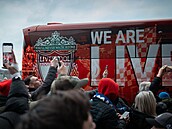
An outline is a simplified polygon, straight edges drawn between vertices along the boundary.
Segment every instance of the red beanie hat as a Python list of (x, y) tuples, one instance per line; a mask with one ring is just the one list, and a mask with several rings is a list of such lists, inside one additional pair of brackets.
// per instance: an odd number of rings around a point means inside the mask
[(0, 83), (0, 91), (1, 95), (5, 96), (9, 96), (8, 95), (10, 89), (10, 86), (12, 82), (12, 79), (7, 79), (9, 80), (5, 80), (1, 82)]
[(104, 95), (110, 99), (112, 101), (113, 101), (118, 97), (119, 93), (119, 85), (113, 80), (109, 78), (105, 78), (101, 79), (98, 85), (98, 93), (100, 93)]

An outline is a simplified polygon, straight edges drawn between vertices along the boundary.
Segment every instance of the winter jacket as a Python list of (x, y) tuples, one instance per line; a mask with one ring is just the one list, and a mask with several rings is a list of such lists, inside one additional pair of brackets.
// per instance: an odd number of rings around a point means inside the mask
[(51, 66), (50, 67), (48, 73), (43, 84), (41, 85), (43, 86), (38, 87), (36, 90), (31, 92), (31, 99), (34, 101), (39, 99), (44, 95), (45, 95), (50, 91), (51, 85), (54, 80), (56, 77), (57, 69), (55, 67)]
[(7, 96), (0, 95), (0, 114), (3, 110), (4, 112), (6, 102), (7, 100)]
[(126, 111), (130, 112), (131, 108), (126, 104), (122, 98), (118, 97), (117, 97), (113, 104), (114, 104), (115, 108), (118, 113), (122, 114)]
[(152, 81), (149, 89), (156, 95), (158, 91), (161, 87), (160, 84), (162, 80), (160, 77), (154, 77), (153, 81)]
[(99, 97), (94, 96), (91, 100), (91, 109), (90, 111), (92, 115), (93, 119), (93, 120), (96, 124), (96, 129), (124, 129), (126, 125), (125, 121), (123, 120), (119, 120), (117, 114), (117, 113), (113, 105), (108, 98), (104, 97), (107, 99), (103, 99), (103, 97), (97, 98)]
[(133, 108), (130, 112), (129, 117), (130, 115), (130, 120), (128, 124), (127, 125), (127, 129), (149, 129), (153, 126), (149, 125), (146, 121), (146, 118), (154, 118), (154, 117), (138, 111), (134, 109)]
[(160, 102), (161, 100), (157, 95), (158, 91), (162, 88), (160, 84), (161, 84), (162, 79), (159, 77), (155, 77), (151, 83), (151, 84), (149, 88), (150, 91), (152, 91), (155, 97), (157, 102)]
[(8, 98), (6, 103), (4, 112), (0, 114), (0, 128), (3, 129), (13, 129), (20, 120), (20, 115), (24, 114), (25, 112), (29, 110), (28, 99), (29, 98), (28, 94), (27, 89), (23, 81), (18, 77), (19, 78), (13, 78), (9, 93)]

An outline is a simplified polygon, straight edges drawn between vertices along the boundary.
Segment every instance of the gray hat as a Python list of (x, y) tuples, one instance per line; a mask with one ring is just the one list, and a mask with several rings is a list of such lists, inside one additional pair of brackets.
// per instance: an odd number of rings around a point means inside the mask
[(74, 89), (81, 88), (84, 86), (86, 86), (89, 80), (88, 79), (88, 78), (79, 79), (77, 76), (62, 76), (59, 78), (64, 79), (69, 79), (69, 81), (73, 84), (74, 88)]
[(159, 115), (153, 119), (154, 118), (146, 118), (146, 120), (149, 124), (158, 128), (172, 129), (172, 114), (170, 113), (163, 113)]
[[(51, 85), (51, 93), (55, 93), (57, 89), (60, 90), (58, 89), (62, 90), (77, 89), (83, 88), (82, 87), (87, 85), (88, 81), (89, 81), (88, 78), (79, 79), (77, 76), (71, 76), (63, 75), (59, 75), (58, 78), (53, 81)], [(65, 79), (66, 80), (70, 83), (70, 84), (66, 83)], [(63, 81), (65, 83), (63, 83), (59, 81)], [(70, 85), (71, 83), (73, 85)]]
[(89, 81), (88, 78), (79, 79), (77, 76), (70, 76), (70, 82), (75, 86), (74, 89), (78, 88), (82, 88), (82, 87), (87, 85), (88, 81)]

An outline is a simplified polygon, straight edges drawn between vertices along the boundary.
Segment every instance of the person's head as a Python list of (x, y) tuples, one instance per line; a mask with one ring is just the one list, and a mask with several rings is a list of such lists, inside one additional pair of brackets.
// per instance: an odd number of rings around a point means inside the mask
[(119, 85), (113, 80), (109, 78), (105, 78), (101, 79), (98, 85), (98, 93), (100, 93), (104, 95), (110, 99), (112, 101), (113, 101), (118, 97), (119, 93)]
[(66, 91), (57, 91), (55, 95), (52, 95), (45, 98), (41, 101), (32, 109), (26, 114), (22, 117), (22, 119), (17, 128), (24, 129), (95, 129), (95, 123), (93, 122), (91, 114), (89, 113), (90, 107), (89, 99), (88, 98), (82, 91), (76, 90), (70, 90)]
[(170, 97), (170, 95), (166, 92), (160, 92), (158, 96), (159, 98), (163, 100), (164, 99), (169, 99)]
[(88, 81), (88, 78), (80, 79), (78, 77), (74, 76), (62, 76), (54, 80), (52, 84), (51, 85), (51, 93), (57, 92), (55, 91), (57, 90), (65, 90), (78, 89), (82, 88), (82, 87), (87, 85)]
[(70, 79), (55, 79), (51, 85), (51, 94), (56, 93), (56, 91), (60, 90), (64, 91), (73, 89), (74, 88), (74, 84), (73, 86), (72, 83), (68, 80)]
[(38, 77), (31, 75), (27, 76), (24, 80), (25, 84), (26, 85), (30, 88), (32, 88), (36, 89), (40, 86), (42, 85), (42, 81), (38, 79)]
[(138, 94), (137, 95), (135, 98), (135, 108), (139, 111), (145, 113), (149, 115), (154, 116), (156, 115), (156, 100), (153, 93), (150, 91), (143, 91)]
[(168, 112), (164, 113), (163, 113), (159, 115), (153, 119), (154, 118), (146, 118), (146, 120), (149, 124), (153, 126), (152, 129), (172, 129), (172, 114), (170, 113), (166, 113)]
[(166, 104), (163, 102), (158, 102), (156, 106), (156, 111), (157, 115), (161, 114), (167, 111), (168, 107), (167, 109), (167, 104)]
[(151, 84), (151, 82), (144, 81), (140, 83), (139, 86), (139, 92), (144, 91), (149, 91), (149, 88)]

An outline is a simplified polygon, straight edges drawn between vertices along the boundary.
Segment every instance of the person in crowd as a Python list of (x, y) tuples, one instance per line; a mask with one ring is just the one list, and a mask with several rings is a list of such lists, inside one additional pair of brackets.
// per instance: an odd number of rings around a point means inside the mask
[(93, 117), (93, 120), (96, 124), (96, 129), (124, 129), (126, 126), (126, 119), (119, 119), (118, 112), (117, 114), (116, 108), (115, 106), (117, 105), (119, 96), (118, 97), (119, 91), (119, 87), (117, 83), (113, 80), (109, 78), (105, 78), (101, 79), (98, 85), (98, 93), (95, 95), (93, 97), (90, 101), (91, 103), (91, 109), (90, 111)]
[(151, 82), (144, 81), (140, 83), (139, 86), (139, 92), (144, 91), (149, 91), (149, 88), (151, 84)]
[[(67, 67), (66, 69), (65, 65), (63, 61), (61, 61), (61, 65), (59, 73), (57, 78), (55, 78), (51, 85), (51, 88), (49, 93), (47, 94), (49, 95), (53, 95), (51, 94), (57, 93), (55, 92), (61, 90), (63, 91), (75, 89), (82, 89), (82, 87), (87, 85), (88, 83), (88, 78), (79, 79), (77, 76), (68, 76), (67, 73)], [(32, 101), (30, 104), (30, 108), (32, 109), (38, 102), (36, 101)], [(83, 91), (85, 92), (84, 89)]]
[(50, 67), (46, 77), (44, 81), (45, 82), (40, 81), (37, 77), (31, 75), (25, 78), (24, 81), (26, 85), (30, 88), (30, 93), (29, 91), (31, 98), (32, 102), (33, 101), (37, 100), (41, 98), (45, 95), (50, 91), (50, 88), (52, 83), (56, 77), (57, 70), (58, 66), (58, 61), (55, 56), (52, 61), (50, 63)]
[(7, 97), (9, 93), (11, 82), (12, 84), (12, 79), (7, 79), (9, 80), (5, 80), (1, 82), (0, 83), (0, 113), (4, 110), (6, 102), (8, 98)]
[(18, 125), (16, 129), (95, 129), (96, 126), (92, 119), (92, 117), (89, 111), (90, 109), (90, 105), (88, 97), (81, 91), (77, 90), (69, 90), (67, 91), (56, 91), (55, 95), (48, 96), (39, 102), (34, 108), (24, 115), (23, 114), (22, 119)]
[(169, 99), (170, 97), (169, 93), (165, 92), (160, 92), (158, 96), (161, 100), (165, 99)]
[(161, 100), (161, 101), (157, 103), (157, 113), (158, 115), (168, 111), (172, 111), (172, 99), (170, 97), (169, 93), (168, 93), (164, 91), (162, 92), (160, 92), (158, 96)]
[(146, 118), (146, 120), (149, 124), (153, 126), (151, 129), (172, 129), (172, 114), (170, 113), (164, 112), (166, 113), (163, 113), (154, 118)]
[(0, 128), (3, 129), (14, 129), (16, 125), (17, 125), (20, 120), (20, 116), (25, 113), (29, 110), (28, 99), (29, 97), (27, 89), (24, 83), (21, 79), (20, 73), (19, 72), (17, 68), (17, 64), (14, 64), (14, 66), (8, 65), (10, 64), (5, 64), (7, 68), (12, 76), (12, 81), (9, 92), (6, 103), (5, 102), (5, 107), (4, 111), (0, 114)]
[(167, 104), (166, 104), (163, 102), (158, 102), (156, 106), (156, 111), (157, 115), (161, 114), (168, 111), (168, 109)]
[(156, 77), (154, 77), (153, 81), (152, 81), (149, 89), (151, 90), (149, 91), (152, 91), (156, 98), (156, 101), (159, 102), (162, 100), (157, 96), (158, 92), (162, 87), (161, 85), (162, 77), (164, 74), (168, 72), (169, 68), (167, 65), (165, 65), (163, 66), (159, 69), (157, 76), (156, 74)]
[[(24, 81), (27, 87), (33, 87), (29, 89), (32, 91), (29, 92), (30, 100), (30, 101), (34, 101), (39, 99), (43, 97), (45, 95), (50, 91), (50, 88), (52, 83), (56, 77), (56, 73), (61, 71), (61, 67), (57, 67), (59, 66), (59, 62), (57, 58), (55, 57), (51, 60), (50, 65), (50, 67), (46, 77), (44, 81), (45, 82), (41, 82), (37, 77), (33, 76), (32, 75), (25, 78)], [(17, 63), (14, 52), (12, 51), (13, 64), (15, 67), (15, 63), (16, 65)], [(15, 68), (18, 69), (18, 67)]]
[[(165, 112), (171, 112), (172, 114), (172, 99), (169, 94), (170, 93), (165, 92), (167, 91), (163, 91), (161, 92), (156, 96), (157, 102), (157, 109), (156, 107), (157, 115), (158, 115)], [(155, 93), (156, 95), (161, 87), (160, 83), (162, 80), (162, 76), (166, 73), (170, 71), (171, 71), (171, 70), (170, 66), (165, 65), (164, 67), (163, 65), (162, 69), (161, 67), (158, 73), (156, 78), (154, 79), (153, 83), (150, 87), (150, 90), (154, 91), (154, 95)]]
[(54, 80), (51, 86), (51, 92), (53, 93), (57, 91), (58, 90), (65, 90), (78, 89), (82, 88), (82, 87), (87, 85), (88, 83), (88, 78), (79, 79), (77, 76), (70, 76), (64, 75), (66, 76), (61, 76)]
[[(157, 115), (167, 111), (172, 112), (172, 99), (170, 103), (169, 94), (166, 92), (161, 92), (158, 96), (158, 92), (161, 88), (161, 85), (162, 77), (165, 73), (169, 72), (171, 68), (170, 67), (170, 66), (165, 65), (163, 66), (159, 69), (158, 73), (155, 78), (154, 78), (152, 82), (144, 82), (140, 83), (139, 88), (139, 92), (144, 91), (149, 91), (149, 90), (153, 92), (156, 99), (157, 104), (156, 111)], [(168, 99), (162, 99), (165, 98), (168, 97)]]
[[(141, 112), (145, 113), (152, 116), (156, 116), (156, 100), (152, 92), (150, 91), (144, 91), (140, 92), (136, 97), (135, 100), (135, 104), (134, 108)], [(147, 108), (146, 106), (147, 104)]]
[(150, 91), (148, 90), (152, 91), (155, 97), (157, 102), (159, 102), (162, 100), (158, 97), (157, 93), (158, 95), (158, 91), (162, 88), (161, 87), (162, 76), (169, 71), (169, 66), (166, 65), (162, 66), (159, 70), (157, 76), (156, 74), (156, 78), (155, 76), (152, 82), (150, 82), (144, 81), (139, 84), (139, 92), (144, 91)]
[(32, 75), (28, 75), (30, 76), (27, 76), (24, 80), (26, 86), (28, 87), (29, 91), (30, 92), (34, 91), (40, 86), (41, 86), (43, 82), (39, 79), (38, 78), (38, 77)]
[(146, 118), (154, 118), (156, 115), (156, 100), (152, 92), (150, 91), (141, 91), (140, 93), (136, 95), (135, 100), (135, 102), (134, 107), (130, 113), (130, 121), (127, 127), (129, 129), (149, 129), (150, 127), (150, 125), (146, 122)]
[[(152, 91), (156, 99), (157, 104), (159, 101), (160, 103), (162, 99), (160, 95), (158, 95), (159, 90), (163, 87), (161, 85), (162, 77), (163, 75), (171, 70), (171, 68), (169, 66), (165, 65), (161, 67), (158, 72), (156, 76), (156, 78), (155, 76), (152, 82), (149, 82), (145, 81), (140, 83), (139, 86), (139, 92), (144, 91), (150, 91), (148, 90)], [(163, 92), (162, 94), (164, 95)]]
[[(87, 95), (91, 98), (92, 96), (96, 94), (97, 90), (97, 89), (92, 90), (88, 91), (86, 91), (82, 88), (88, 84), (89, 79), (87, 78), (80, 79), (76, 76), (68, 76), (67, 73), (67, 69), (63, 61), (59, 62), (61, 63), (60, 70), (57, 71), (59, 71), (58, 74), (59, 72), (58, 76), (53, 82), (51, 86), (51, 92), (58, 90), (62, 90), (77, 89), (82, 89), (85, 93)], [(67, 83), (69, 84), (63, 85), (66, 83)], [(63, 81), (65, 80), (65, 83)], [(70, 84), (71, 82), (72, 84), (72, 85)]]

